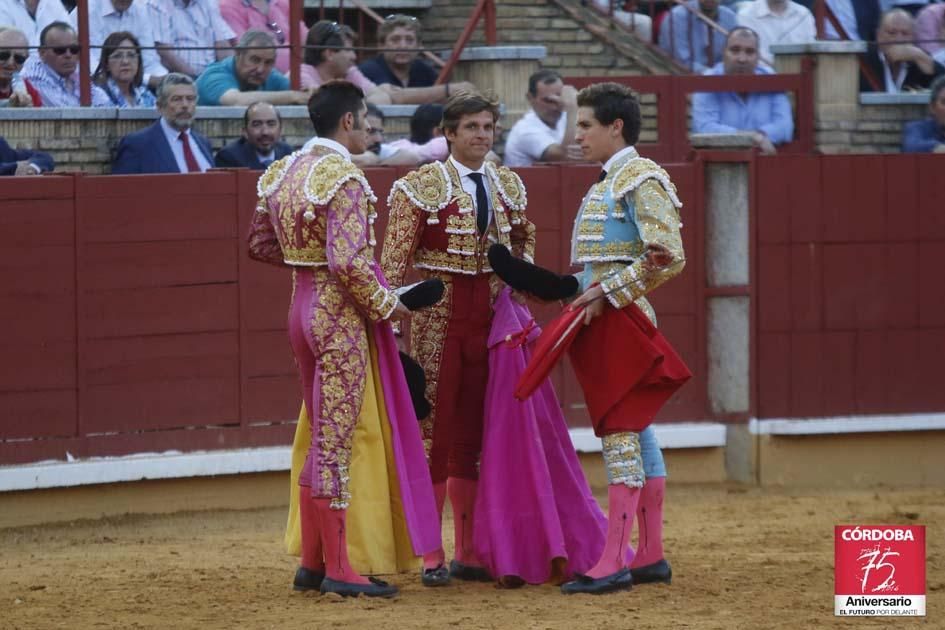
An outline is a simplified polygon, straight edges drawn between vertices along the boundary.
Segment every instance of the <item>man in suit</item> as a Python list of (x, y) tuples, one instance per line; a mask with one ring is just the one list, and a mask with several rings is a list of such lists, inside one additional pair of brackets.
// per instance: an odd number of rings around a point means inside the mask
[(227, 145), (217, 153), (215, 162), (217, 167), (244, 167), (256, 170), (264, 170), (271, 163), (291, 153), (291, 147), (281, 140), (281, 116), (272, 104), (265, 102), (258, 102), (249, 106), (244, 113), (244, 127), (241, 138)]
[(27, 150), (18, 150), (11, 147), (1, 135), (0, 138), (0, 176), (9, 175), (23, 176), (34, 175), (54, 170), (54, 163), (52, 157), (45, 153)]
[[(914, 18), (907, 12), (902, 9), (893, 9), (883, 14), (876, 32), (876, 46), (871, 45), (867, 53), (866, 61), (878, 83), (878, 91), (894, 93), (927, 89), (935, 77), (945, 73), (945, 66), (937, 62), (925, 51), (914, 43)], [(865, 78), (861, 76), (861, 91), (873, 91), (873, 86)]]
[(161, 115), (158, 121), (142, 130), (128, 135), (120, 141), (112, 167), (112, 174), (171, 173), (203, 172), (214, 166), (209, 140), (191, 129), (195, 113), (197, 94), (194, 82), (190, 77), (177, 73), (169, 73), (160, 83), (157, 93), (157, 108)]

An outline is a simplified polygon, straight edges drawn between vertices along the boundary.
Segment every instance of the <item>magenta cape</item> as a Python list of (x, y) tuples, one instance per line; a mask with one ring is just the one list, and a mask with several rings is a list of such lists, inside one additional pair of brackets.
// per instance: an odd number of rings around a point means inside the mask
[(523, 401), (515, 400), (514, 388), (529, 359), (531, 345), (540, 333), (528, 309), (511, 298), (506, 288), (497, 299), (489, 342), (489, 370), (479, 484), (475, 510), (474, 546), (477, 555), (494, 577), (517, 576), (532, 584), (544, 583), (551, 577), (553, 559), (565, 559), (567, 574), (588, 571), (597, 561), (604, 548), (607, 522), (588, 485), (573, 447), (559, 403), (549, 380), (545, 379), (532, 396)]

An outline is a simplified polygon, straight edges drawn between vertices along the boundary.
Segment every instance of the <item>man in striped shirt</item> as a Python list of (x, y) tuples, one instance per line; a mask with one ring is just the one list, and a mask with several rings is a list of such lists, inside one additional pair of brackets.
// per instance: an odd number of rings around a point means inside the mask
[(237, 35), (223, 18), (216, 0), (149, 0), (155, 39), (162, 62), (169, 70), (186, 74), (195, 78), (200, 75), (209, 64), (233, 55), (233, 43)]

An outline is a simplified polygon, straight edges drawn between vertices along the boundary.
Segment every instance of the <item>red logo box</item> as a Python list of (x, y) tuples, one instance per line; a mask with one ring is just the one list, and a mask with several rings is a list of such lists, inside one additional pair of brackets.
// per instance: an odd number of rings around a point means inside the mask
[(925, 526), (873, 525), (841, 525), (835, 527), (835, 614), (839, 616), (925, 616), (926, 575), (925, 550)]

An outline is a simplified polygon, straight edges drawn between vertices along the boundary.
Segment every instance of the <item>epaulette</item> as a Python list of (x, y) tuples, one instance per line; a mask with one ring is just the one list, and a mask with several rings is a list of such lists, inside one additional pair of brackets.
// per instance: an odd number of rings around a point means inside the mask
[(286, 156), (273, 162), (264, 172), (257, 181), (257, 191), (259, 199), (261, 200), (269, 196), (280, 184), (291, 166), (301, 153), (301, 151), (296, 151)]
[(416, 207), (433, 215), (447, 206), (453, 195), (453, 184), (443, 163), (437, 161), (420, 167), (399, 179), (393, 184), (388, 200), (388, 205), (390, 205), (395, 194), (398, 190), (404, 193)]
[(344, 184), (351, 180), (358, 181), (362, 186), (370, 201), (374, 203), (377, 199), (362, 171), (354, 164), (337, 153), (331, 152), (313, 161), (306, 176), (305, 195), (307, 200), (317, 206), (327, 205)]
[(677, 208), (681, 208), (682, 204), (677, 195), (676, 189), (665, 170), (652, 160), (640, 156), (629, 160), (617, 169), (617, 173), (610, 179), (611, 192), (614, 199), (619, 199), (638, 188), (642, 183), (650, 179), (657, 180), (666, 191), (672, 202)]
[(527, 197), (525, 188), (523, 183), (519, 176), (513, 171), (507, 167), (497, 167), (488, 161), (486, 169), (492, 181), (509, 210), (517, 212), (524, 212), (527, 205)]

